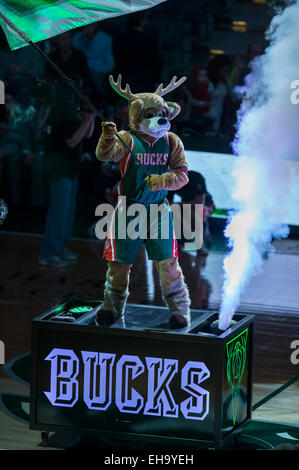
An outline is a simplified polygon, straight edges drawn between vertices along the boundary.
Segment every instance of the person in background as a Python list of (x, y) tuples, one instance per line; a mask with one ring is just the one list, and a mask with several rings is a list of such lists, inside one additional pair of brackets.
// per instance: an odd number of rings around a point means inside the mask
[(90, 224), (88, 231), (88, 238), (96, 238), (95, 233), (95, 228), (98, 221), (94, 216), (96, 208), (99, 204), (104, 203), (108, 203), (114, 206), (116, 205), (119, 197), (118, 190), (118, 186), (121, 179), (120, 165), (119, 163), (105, 162), (100, 162), (100, 171), (96, 174), (95, 179), (95, 184), (94, 197), (92, 198), (93, 208), (93, 217)]
[(213, 84), (209, 81), (208, 74), (206, 68), (194, 65), (191, 71), (191, 73), (188, 79), (188, 87), (191, 93), (192, 113), (194, 118), (201, 117), (207, 113), (210, 109), (211, 100), (213, 89)]
[(231, 62), (228, 56), (224, 55), (216, 55), (210, 62), (208, 68), (208, 76), (213, 86), (213, 90), (211, 94), (211, 100), (210, 109), (205, 115), (213, 120), (212, 134), (217, 136), (220, 132), (221, 122), (223, 111), (225, 99), (233, 96), (232, 88), (228, 80), (228, 73), (230, 68)]
[(86, 26), (80, 31), (74, 34), (72, 41), (74, 48), (84, 53), (87, 58), (88, 66), (93, 84), (96, 90), (103, 95), (107, 85), (107, 76), (113, 69), (115, 64), (112, 49), (112, 40), (111, 36), (101, 30), (98, 23), (93, 23)]
[(122, 100), (116, 102), (114, 112), (113, 122), (115, 122), (119, 131), (122, 130), (128, 130), (129, 128), (128, 106), (127, 102), (122, 99)]
[(42, 266), (64, 267), (69, 261), (78, 259), (78, 255), (69, 251), (67, 246), (72, 236), (76, 207), (78, 180), (80, 170), (81, 148), (83, 139), (91, 137), (93, 133), (95, 115), (87, 111), (77, 109), (76, 103), (77, 97), (72, 96), (71, 90), (63, 85), (57, 86), (57, 91), (61, 92), (56, 98), (56, 104), (51, 110), (48, 123), (48, 129), (45, 150), (45, 164), (47, 177), (49, 181), (49, 205), (46, 220), (44, 238), (38, 262)]
[(262, 45), (258, 43), (253, 43), (248, 45), (247, 52), (245, 57), (238, 54), (235, 57), (235, 61), (234, 65), (231, 70), (229, 76), (229, 80), (232, 86), (243, 86), (245, 78), (250, 72), (250, 64), (252, 60), (264, 53), (264, 49)]
[(212, 122), (211, 118), (205, 117), (205, 115), (197, 115), (192, 112), (194, 102), (192, 98), (191, 91), (186, 87), (182, 87), (174, 96), (174, 101), (180, 105), (181, 111), (172, 125), (172, 129), (180, 135), (187, 134), (203, 135), (211, 129)]
[(31, 122), (31, 127), (32, 145), (34, 157), (29, 164), (31, 176), (31, 194), (30, 201), (31, 211), (37, 214), (41, 214), (44, 213), (47, 203), (47, 183), (44, 165), (44, 143), (47, 133), (48, 118), (51, 111), (53, 101), (55, 101), (54, 84), (44, 79), (38, 80), (37, 79), (34, 97), (34, 107), (36, 111), (34, 117)]
[(212, 286), (209, 280), (205, 276), (204, 269), (207, 265), (208, 251), (205, 256), (198, 256), (194, 257), (190, 252), (184, 250), (180, 250), (179, 253), (180, 258), (183, 268), (183, 272), (186, 282), (188, 282), (190, 297), (192, 300), (191, 308), (198, 309), (205, 309), (209, 308), (209, 301), (212, 291)]
[[(203, 204), (203, 245), (197, 252), (197, 256), (206, 256), (211, 245), (211, 235), (210, 233), (208, 219), (213, 212), (215, 207), (211, 194), (208, 192), (205, 179), (201, 173), (192, 170), (188, 172), (189, 182), (184, 187), (174, 193), (181, 199), (180, 204), (191, 204), (191, 218), (192, 230), (194, 230), (195, 224), (195, 218), (196, 204)], [(187, 240), (183, 238), (177, 242), (181, 248)], [(181, 232), (183, 235), (183, 230)]]
[(158, 50), (158, 45), (157, 32), (152, 32), (146, 29), (149, 17), (147, 12), (143, 11), (128, 15), (128, 26), (126, 31), (114, 38), (113, 43), (113, 50), (116, 66), (114, 72), (116, 76), (120, 73), (124, 83), (129, 83), (133, 93), (145, 92), (143, 90), (155, 90), (157, 84), (160, 80), (161, 70), (162, 65)]
[(179, 114), (172, 125), (172, 131), (181, 135), (184, 132), (192, 130), (196, 131), (200, 131), (198, 124), (191, 120), (191, 116), (192, 106), (191, 97), (191, 93), (187, 87), (182, 86), (180, 90), (179, 90), (174, 94), (173, 99), (180, 106), (181, 110)]
[[(77, 85), (85, 88), (92, 87), (92, 82), (88, 66), (87, 58), (83, 52), (74, 48), (72, 44), (72, 32), (66, 32), (52, 39), (51, 44), (51, 50), (49, 54), (49, 58), (70, 78), (76, 81)], [(46, 78), (50, 80), (61, 81), (60, 76), (47, 64), (46, 74)]]
[(8, 45), (4, 33), (0, 27), (0, 80), (4, 81), (11, 90), (17, 102), (23, 106), (27, 106), (31, 104), (32, 97), (34, 94), (34, 81), (44, 75), (45, 65), (44, 60), (34, 48), (29, 46), (13, 51), (11, 51)]
[(236, 54), (234, 58), (234, 62), (230, 68), (228, 76), (228, 82), (231, 90), (235, 91), (230, 98), (230, 100), (226, 100), (224, 110), (224, 117), (222, 125), (224, 134), (226, 135), (229, 141), (234, 140), (236, 128), (235, 128), (237, 120), (237, 113), (240, 107), (241, 101), (241, 97), (235, 89), (237, 87), (241, 87), (245, 85), (245, 77), (251, 72), (251, 61), (263, 54), (264, 50), (263, 46), (257, 43), (253, 43), (248, 46), (245, 57), (240, 54)]
[[(25, 109), (18, 104), (12, 90), (6, 87), (5, 94), (5, 105), (0, 106), (0, 165), (4, 164), (7, 166), (10, 192), (10, 203), (14, 206), (21, 206), (22, 202), (21, 184), (22, 168), (27, 159), (32, 158), (30, 133), (30, 129), (27, 121), (23, 119)], [(0, 185), (1, 183), (1, 170), (0, 172)]]

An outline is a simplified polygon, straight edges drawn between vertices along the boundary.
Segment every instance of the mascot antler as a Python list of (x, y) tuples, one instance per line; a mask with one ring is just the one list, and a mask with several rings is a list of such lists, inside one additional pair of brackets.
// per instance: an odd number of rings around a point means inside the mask
[(127, 83), (124, 89), (121, 88), (121, 82), (122, 78), (121, 74), (119, 74), (116, 83), (114, 80), (112, 75), (109, 76), (109, 81), (111, 86), (119, 95), (128, 100), (130, 100), (134, 98), (135, 96), (131, 91), (129, 86)]
[(159, 85), (155, 92), (153, 93), (160, 95), (158, 96), (163, 96), (168, 93), (169, 93), (181, 85), (186, 79), (186, 77), (185, 76), (181, 78), (177, 83), (176, 81), (177, 77), (175, 76), (174, 76), (169, 84), (165, 87), (167, 88), (163, 88), (163, 83)]

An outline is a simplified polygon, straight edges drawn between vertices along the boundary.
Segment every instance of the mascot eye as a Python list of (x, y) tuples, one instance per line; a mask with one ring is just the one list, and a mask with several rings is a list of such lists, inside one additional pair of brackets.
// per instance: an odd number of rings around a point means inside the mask
[(145, 116), (146, 119), (150, 119), (154, 117), (154, 114), (152, 113), (146, 113)]

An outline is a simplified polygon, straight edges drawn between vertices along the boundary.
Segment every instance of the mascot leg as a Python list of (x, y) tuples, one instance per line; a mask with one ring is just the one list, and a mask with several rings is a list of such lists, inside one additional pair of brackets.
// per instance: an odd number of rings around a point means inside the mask
[(164, 299), (168, 305), (170, 312), (170, 316), (169, 321), (170, 327), (174, 329), (188, 326), (190, 323), (190, 305), (191, 303), (188, 290), (184, 280), (184, 277), (180, 266), (179, 266), (177, 258), (172, 258), (160, 261), (155, 261), (161, 282)]
[(118, 318), (123, 317), (127, 299), (130, 291), (128, 290), (131, 265), (114, 261), (110, 261), (108, 264), (104, 293), (104, 303), (101, 308), (97, 311), (96, 320), (96, 324), (99, 326), (108, 326), (114, 323)]

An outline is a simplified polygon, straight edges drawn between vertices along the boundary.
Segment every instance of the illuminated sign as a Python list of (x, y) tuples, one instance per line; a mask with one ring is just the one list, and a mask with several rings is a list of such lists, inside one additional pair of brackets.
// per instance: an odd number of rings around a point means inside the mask
[(92, 308), (91, 306), (79, 306), (77, 307), (72, 308), (68, 311), (71, 313), (85, 313), (93, 309)]
[[(32, 362), (30, 408), (30, 428), (49, 431), (71, 430), (80, 433), (94, 433), (121, 440), (138, 436), (138, 440), (153, 442), (157, 440), (171, 446), (185, 440), (216, 447), (238, 427), (243, 426), (251, 416), (252, 388), (252, 315), (235, 314), (236, 323), (229, 330), (218, 334), (211, 332), (211, 327), (218, 315), (212, 312), (198, 311), (201, 315), (193, 321), (188, 332), (176, 330), (170, 332), (163, 326), (168, 314), (168, 308), (129, 304), (126, 309), (127, 327), (117, 324), (109, 328), (94, 327), (96, 301), (75, 300), (49, 310), (33, 321), (32, 334)], [(67, 322), (71, 314), (74, 321)]]
[(244, 331), (228, 342), (226, 343), (227, 359), (227, 379), (232, 391), (233, 424), (236, 424), (236, 419), (238, 406), (238, 402), (240, 393), (241, 383), (246, 363), (246, 348), (248, 332), (248, 329), (244, 330)]
[[(141, 414), (160, 417), (179, 418), (180, 413), (185, 419), (194, 420), (204, 420), (209, 412), (209, 391), (199, 386), (210, 377), (210, 371), (203, 362), (195, 361), (187, 361), (180, 371), (179, 360), (145, 356), (143, 360), (137, 355), (122, 355), (116, 361), (116, 354), (111, 353), (88, 351), (80, 351), (80, 358), (72, 349), (62, 349), (54, 348), (44, 360), (51, 362), (50, 391), (44, 391), (45, 395), (53, 406), (68, 407), (74, 407), (80, 397), (79, 388), (83, 386), (83, 400), (88, 409), (100, 411), (106, 411), (113, 402), (121, 413)], [(179, 376), (181, 390), (187, 393), (187, 397), (179, 403), (175, 400), (171, 387), (171, 383), (176, 376)], [(133, 383), (143, 373), (147, 379), (147, 393), (144, 397)], [(79, 383), (79, 376), (84, 384)], [(79, 374), (81, 368), (83, 373)]]

